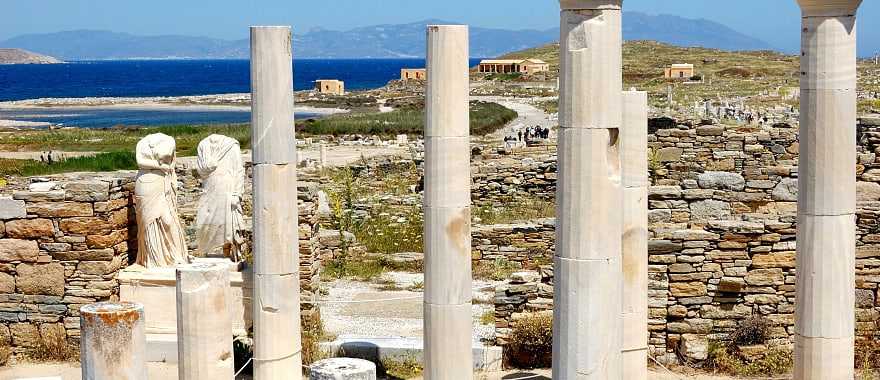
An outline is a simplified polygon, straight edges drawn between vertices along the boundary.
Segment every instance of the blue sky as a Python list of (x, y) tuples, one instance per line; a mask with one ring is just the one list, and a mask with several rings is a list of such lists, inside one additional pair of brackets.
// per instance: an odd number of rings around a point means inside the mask
[[(303, 31), (318, 27), (337, 30), (384, 23), (404, 23), (430, 18), (461, 22), (476, 26), (516, 29), (532, 28), (545, 29), (558, 24), (558, 2), (553, 0), (249, 0), (4, 0), (2, 4), (3, 21), (0, 25), (0, 40), (21, 34), (80, 29), (101, 29), (147, 35), (168, 34), (198, 35), (230, 39), (246, 38), (248, 25), (265, 24), (292, 25), (295, 30)], [(760, 38), (781, 49), (796, 52), (799, 48), (799, 10), (794, 0), (624, 0), (624, 9), (657, 14), (674, 14), (691, 18), (704, 18), (722, 23), (744, 33)], [(872, 21), (880, 20), (880, 1), (866, 0), (859, 11), (861, 54), (880, 51), (880, 25), (872, 25)]]

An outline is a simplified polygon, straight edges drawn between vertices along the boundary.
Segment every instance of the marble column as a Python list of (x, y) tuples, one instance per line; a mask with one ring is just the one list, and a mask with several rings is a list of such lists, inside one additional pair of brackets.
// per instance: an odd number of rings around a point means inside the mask
[(296, 180), (296, 147), (295, 143), (292, 82), (291, 32), (289, 27), (251, 27), (251, 39), (252, 124), (254, 209), (254, 257), (253, 261), (254, 285), (253, 311), (254, 325), (254, 376), (255, 380), (278, 379), (301, 379), (300, 289), (299, 284), (298, 218)]
[(623, 379), (634, 380), (647, 380), (648, 308), (648, 225), (647, 214), (648, 210), (647, 197), (648, 193), (647, 136), (648, 125), (647, 92), (631, 90), (623, 92), (623, 106), (622, 129), (620, 133), (621, 165), (623, 193), (622, 272), (622, 329), (621, 354)]
[(210, 264), (200, 263), (177, 266), (176, 271), (176, 299), (179, 378), (189, 380), (207, 380), (232, 379), (234, 373), (232, 331), (232, 321), (228, 303), (230, 291), (229, 272), (229, 264)]
[(553, 379), (621, 379), (621, 270), (622, 202), (621, 169), (618, 137), (622, 122), (621, 23), (621, 0), (560, 0), (561, 16), (560, 58), (561, 62), (560, 123), (558, 150), (557, 218), (556, 235), (553, 341)]
[(80, 354), (82, 379), (87, 380), (117, 379), (122, 380), (147, 380), (146, 353), (146, 335), (143, 305), (129, 302), (101, 302), (80, 307), (81, 325)]
[(463, 25), (428, 25), (427, 30), (427, 80), (426, 97), (424, 218), (425, 274), (424, 317), (425, 364), (424, 379), (429, 380), (445, 379), (454, 380), (472, 379), (472, 301), (470, 203), (470, 181), (468, 27)]
[(862, 0), (798, 0), (802, 13), (802, 35), (799, 181), (797, 239), (795, 323), (795, 379), (853, 379), (854, 343), (855, 234), (856, 178), (856, 12)]

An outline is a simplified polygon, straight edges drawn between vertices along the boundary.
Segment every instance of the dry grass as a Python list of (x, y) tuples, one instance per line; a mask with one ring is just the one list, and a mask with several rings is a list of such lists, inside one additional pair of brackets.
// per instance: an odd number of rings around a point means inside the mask
[(71, 362), (80, 361), (79, 348), (73, 345), (69, 344), (63, 329), (47, 328), (42, 330), (36, 345), (28, 350), (25, 355), (29, 359), (38, 362)]
[(505, 351), (506, 358), (509, 364), (517, 368), (546, 368), (551, 366), (552, 342), (552, 327), (553, 317), (551, 313), (531, 313), (514, 322)]

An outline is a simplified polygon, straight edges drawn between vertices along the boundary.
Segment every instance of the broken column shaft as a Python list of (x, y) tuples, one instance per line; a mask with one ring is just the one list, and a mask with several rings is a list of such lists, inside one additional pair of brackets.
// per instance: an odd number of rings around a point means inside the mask
[(425, 367), (424, 376), (426, 380), (446, 379), (463, 380), (472, 378), (472, 287), (471, 264), (469, 106), (468, 27), (463, 25), (430, 25), (427, 29), (427, 71), (425, 145), (424, 237), (425, 245), (424, 352)]
[(205, 380), (232, 379), (234, 374), (232, 336), (232, 321), (228, 303), (230, 290), (229, 273), (229, 264), (193, 264), (178, 266), (176, 270), (176, 298), (178, 353), (178, 371), (180, 379), (193, 380)]
[(560, 66), (561, 86), (559, 103), (560, 126), (558, 148), (557, 219), (556, 234), (553, 341), (553, 379), (621, 379), (621, 363), (620, 358), (622, 195), (618, 135), (622, 120), (621, 29), (621, 0), (560, 0), (561, 11)]
[(623, 106), (622, 129), (620, 133), (621, 163), (623, 194), (622, 275), (622, 329), (621, 354), (623, 379), (634, 380), (647, 380), (648, 340), (648, 246), (648, 201), (647, 131), (648, 125), (647, 93), (640, 91), (625, 91), (622, 98)]
[(81, 339), (80, 355), (82, 374), (82, 379), (87, 380), (117, 379), (122, 380), (147, 380), (146, 353), (146, 335), (143, 305), (129, 302), (101, 302), (80, 307)]
[(795, 379), (852, 379), (854, 354), (855, 223), (856, 189), (856, 11), (862, 0), (798, 0), (802, 13), (801, 99), (799, 140), (800, 144), (798, 204), (795, 321)]
[(254, 329), (254, 378), (258, 380), (277, 379), (301, 379), (301, 357), (298, 224), (296, 181), (296, 149), (295, 144), (292, 81), (291, 33), (289, 27), (251, 27), (252, 142), (253, 146), (254, 230), (254, 290), (253, 307)]

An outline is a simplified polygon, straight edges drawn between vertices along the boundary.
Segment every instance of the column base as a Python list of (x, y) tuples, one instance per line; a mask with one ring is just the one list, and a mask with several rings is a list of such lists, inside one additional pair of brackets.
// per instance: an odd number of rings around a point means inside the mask
[(795, 360), (794, 379), (799, 380), (852, 380), (854, 376), (854, 337), (832, 338), (810, 337), (795, 335)]

